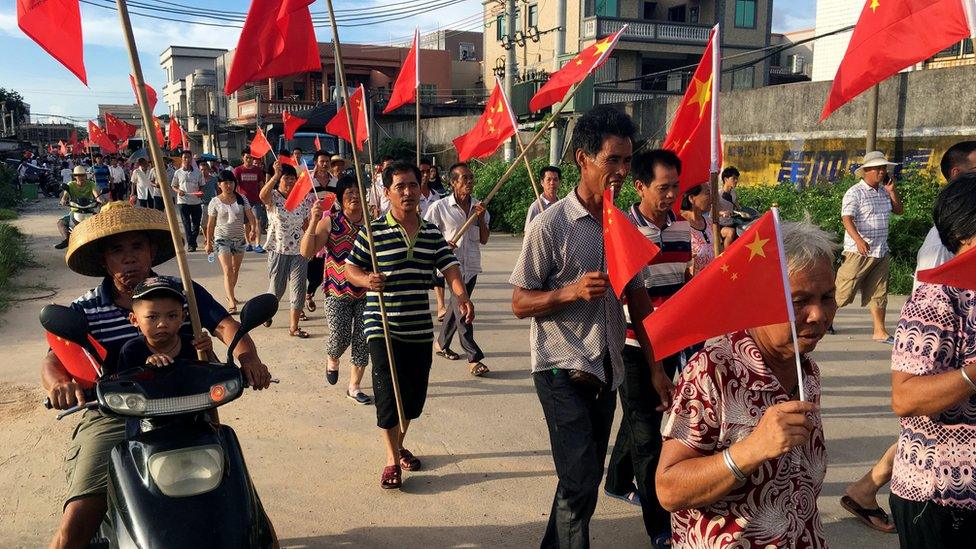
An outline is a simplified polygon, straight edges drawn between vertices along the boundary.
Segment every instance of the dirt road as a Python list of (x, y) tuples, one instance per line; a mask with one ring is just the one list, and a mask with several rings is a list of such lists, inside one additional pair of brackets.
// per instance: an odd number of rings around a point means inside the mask
[[(407, 446), (424, 460), (425, 471), (406, 475), (402, 492), (382, 491), (377, 484), (384, 459), (373, 408), (356, 405), (344, 397), (348, 362), (344, 362), (339, 385), (327, 386), (324, 380), (325, 323), (321, 306), (304, 326), (313, 336), (307, 340), (288, 338), (286, 312), (280, 312), (272, 329), (259, 328), (254, 335), (261, 354), (281, 383), (268, 391), (249, 394), (221, 410), (222, 418), (238, 432), (252, 477), (285, 547), (353, 546), (358, 547), (532, 547), (538, 544), (545, 527), (555, 483), (545, 423), (529, 375), (527, 323), (513, 318), (509, 307), (511, 292), (507, 280), (521, 241), (516, 238), (496, 233), (486, 248), (484, 266), (474, 301), (478, 310), (478, 337), (493, 371), (487, 379), (471, 378), (463, 363), (435, 358), (425, 415), (412, 426)], [(0, 547), (37, 547), (46, 543), (58, 520), (65, 487), (61, 463), (75, 419), (56, 422), (52, 413), (40, 407), (39, 360), (46, 349), (37, 321), (38, 310), (47, 302), (67, 303), (98, 282), (67, 271), (62, 254), (50, 248), (57, 240), (54, 202), (34, 204), (17, 223), (30, 236), (39, 266), (21, 275), (20, 283), (46, 284), (58, 290), (52, 298), (17, 303), (0, 318), (0, 506)], [(845, 334), (827, 338), (817, 355), (824, 374), (824, 407), (830, 467), (820, 506), (830, 541), (836, 547), (880, 547), (896, 545), (896, 538), (869, 532), (851, 521), (837, 503), (845, 485), (866, 470), (897, 435), (897, 423), (890, 411), (886, 348), (867, 341), (868, 314), (864, 310), (850, 309), (841, 312), (836, 326)], [(602, 496), (591, 528), (595, 547), (647, 547), (639, 509)], [(250, 297), (267, 289), (265, 257), (248, 253), (242, 270), (240, 298)], [(193, 276), (217, 295), (223, 294), (219, 266), (208, 264), (203, 253), (190, 254)], [(175, 275), (172, 261), (159, 271)], [(895, 301), (891, 319), (902, 301)]]

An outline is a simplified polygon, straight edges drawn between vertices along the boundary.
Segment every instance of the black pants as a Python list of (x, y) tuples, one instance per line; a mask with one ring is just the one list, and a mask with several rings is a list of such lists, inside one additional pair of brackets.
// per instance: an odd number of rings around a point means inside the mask
[(197, 247), (197, 240), (200, 229), (200, 222), (202, 214), (202, 209), (201, 205), (179, 204), (179, 211), (189, 249), (194, 251)]
[(163, 198), (160, 196), (150, 197), (151, 203), (152, 201), (151, 207), (160, 211), (164, 211), (165, 210)]
[(918, 502), (907, 500), (891, 493), (889, 500), (892, 516), (897, 529), (901, 549), (955, 549), (970, 548), (976, 546), (976, 511), (942, 506), (932, 502)]
[(547, 527), (541, 546), (545, 548), (584, 549), (590, 547), (589, 523), (596, 506), (616, 403), (616, 392), (605, 391), (597, 397), (590, 391), (572, 384), (566, 370), (549, 370), (533, 374), (536, 391), (544, 412), (550, 436), (551, 449), (558, 480)]
[(309, 296), (314, 296), (318, 288), (322, 285), (324, 278), (324, 269), (325, 257), (314, 257), (308, 262), (307, 271), (307, 287), (306, 294)]
[[(432, 342), (407, 342), (392, 338), (392, 348), (405, 419), (412, 420), (419, 418), (423, 411), (427, 395), (430, 370), (432, 362)], [(373, 338), (368, 341), (370, 360), (372, 367), (372, 383), (377, 420), (377, 426), (383, 429), (388, 429), (398, 426), (399, 420), (393, 388), (387, 349), (383, 338)]]
[[(484, 358), (484, 354), (474, 339), (474, 332), (473, 325), (465, 323), (461, 318), (457, 300), (452, 291), (447, 307), (448, 311), (442, 324), (438, 340), (438, 344), (441, 349), (448, 349), (456, 331), (462, 347), (469, 363), (475, 363), (480, 361)], [(473, 293), (477, 280), (477, 275), (464, 285), (469, 296)]]
[[(659, 535), (670, 530), (670, 515), (660, 504), (656, 495), (655, 473), (661, 453), (662, 441), (660, 430), (663, 414), (655, 409), (661, 402), (652, 384), (650, 370), (639, 348), (626, 346), (623, 353), (626, 374), (619, 390), (622, 409), (621, 422), (608, 466), (605, 486), (607, 491), (620, 495), (630, 493), (635, 479), (640, 497), (645, 530), (652, 540)], [(668, 377), (672, 376), (680, 363), (679, 356), (675, 355), (664, 359), (663, 364)]]

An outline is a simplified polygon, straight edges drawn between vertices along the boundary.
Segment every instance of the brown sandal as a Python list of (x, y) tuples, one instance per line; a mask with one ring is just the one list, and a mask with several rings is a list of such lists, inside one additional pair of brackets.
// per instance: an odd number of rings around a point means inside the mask
[(309, 338), (309, 334), (301, 328), (294, 330), (289, 330), (289, 335), (295, 337), (302, 338), (300, 339), (305, 339)]
[(422, 467), (422, 463), (420, 459), (415, 457), (409, 450), (404, 449), (400, 449), (399, 454), (399, 467), (407, 471), (419, 471)]
[(384, 489), (400, 489), (402, 484), (401, 475), (401, 470), (399, 465), (393, 465), (384, 467), (381, 478), (381, 487)]
[(481, 362), (479, 362), (470, 367), (470, 374), (476, 377), (481, 377), (490, 372), (489, 368)]

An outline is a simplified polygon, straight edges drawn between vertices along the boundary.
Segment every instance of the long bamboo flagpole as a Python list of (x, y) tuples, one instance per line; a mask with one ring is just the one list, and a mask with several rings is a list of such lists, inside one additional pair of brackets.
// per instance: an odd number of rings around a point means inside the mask
[[(340, 43), (333, 7), (332, 0), (326, 0), (335, 47), (336, 57), (336, 70), (343, 99), (343, 103), (347, 106), (345, 112), (352, 142), (351, 146), (354, 166), (361, 198), (366, 196), (366, 190), (358, 157), (356, 142), (356, 130), (349, 104)], [(386, 347), (399, 423), (401, 434), (406, 432), (405, 416), (394, 359), (391, 339), (384, 299), (382, 290), (377, 295), (385, 343)], [(373, 273), (380, 273), (379, 269), (371, 224), (368, 218), (365, 224), (367, 241), (369, 246)], [(418, 113), (419, 111), (419, 92), (418, 94)]]
[(720, 227), (718, 223), (719, 211), (719, 158), (721, 147), (721, 143), (719, 131), (719, 101), (721, 70), (720, 37), (720, 25), (716, 23), (712, 46), (712, 84), (710, 112), (711, 119), (710, 124), (710, 175), (709, 179), (711, 199), (711, 213), (713, 249), (715, 258), (721, 253), (720, 238)]
[(421, 87), (419, 63), (420, 52), (419, 37), (419, 26), (415, 31), (414, 45), (415, 51), (415, 109), (416, 143), (416, 164), (419, 168), (422, 158), (422, 139), (420, 123), (421, 95)]
[[(504, 183), (508, 181), (512, 174), (526, 156), (527, 152), (550, 127), (569, 103), (580, 87), (580, 83), (575, 83), (561, 103), (553, 110), (552, 114), (512, 162), (486, 197), (482, 199), (481, 204), (486, 207), (501, 188)], [(473, 212), (461, 227), (459, 228), (450, 241), (451, 245), (456, 245), (456, 243), (477, 217), (477, 213)]]
[(789, 321), (791, 328), (791, 332), (797, 377), (798, 397), (800, 401), (806, 401), (806, 392), (804, 383), (804, 379), (796, 329), (795, 312), (793, 306), (791, 286), (789, 279), (785, 254), (785, 250), (783, 242), (781, 224), (778, 207), (774, 206), (771, 209), (773, 216), (779, 256), (780, 266), (782, 276)]
[[(525, 153), (525, 146), (521, 138), (518, 128), (518, 124), (508, 98), (504, 91), (504, 87), (500, 87), (501, 94), (505, 103), (505, 107), (510, 118), (515, 131), (514, 136), (517, 144), (521, 152)], [(523, 159), (531, 185), (537, 200), (542, 205), (539, 191), (537, 183), (526, 152), (523, 156)], [(496, 75), (496, 86), (501, 86), (501, 82)]]
[[(183, 243), (183, 234), (177, 221), (170, 187), (160, 146), (150, 128), (154, 128), (146, 94), (143, 76), (127, 7), (126, 0), (116, 0), (118, 10), (128, 51), (137, 93), (139, 107), (149, 143), (149, 150), (154, 165), (166, 216), (176, 254), (178, 268), (184, 287), (194, 337), (201, 337), (202, 327), (191, 277)], [(198, 359), (209, 360), (208, 354), (204, 351), (198, 351)]]

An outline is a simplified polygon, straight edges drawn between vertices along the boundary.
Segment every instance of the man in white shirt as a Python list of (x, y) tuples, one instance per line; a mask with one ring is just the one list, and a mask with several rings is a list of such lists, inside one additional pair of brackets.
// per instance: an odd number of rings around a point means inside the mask
[[(952, 146), (943, 155), (940, 165), (941, 171), (947, 182), (951, 181), (961, 174), (976, 172), (976, 141), (963, 141)], [(954, 255), (946, 249), (935, 226), (930, 229), (917, 255), (917, 260), (913, 290), (918, 287), (919, 283), (917, 276), (919, 271), (935, 268), (952, 259)]]
[(72, 169), (67, 162), (61, 164), (60, 176), (64, 185), (68, 185), (72, 179)]
[(197, 248), (197, 238), (199, 234), (202, 211), (202, 188), (203, 180), (201, 171), (193, 167), (192, 163), (193, 159), (191, 151), (184, 151), (181, 156), (182, 166), (175, 171), (171, 183), (172, 188), (177, 197), (177, 202), (187, 242), (188, 251), (195, 252)]
[(379, 173), (375, 175), (372, 182), (372, 186), (368, 193), (368, 201), (371, 218), (374, 219), (386, 214), (390, 209), (390, 202), (385, 194), (382, 179), (382, 174), (385, 169), (393, 164), (394, 160), (392, 156), (384, 155), (381, 160)]
[(109, 161), (109, 170), (110, 182), (113, 194), (113, 196), (118, 200), (123, 200), (127, 193), (125, 191), (125, 184), (126, 176), (124, 168), (119, 163), (118, 157), (112, 156)]
[(873, 340), (893, 345), (893, 340), (885, 326), (890, 257), (888, 243), (889, 218), (891, 214), (901, 215), (904, 210), (901, 198), (896, 191), (893, 178), (889, 176), (888, 170), (898, 165), (888, 161), (881, 151), (871, 151), (866, 154), (862, 164), (854, 173), (862, 179), (845, 193), (842, 203), (842, 221), (845, 229), (843, 263), (838, 270), (836, 280), (836, 299), (839, 306), (844, 307), (852, 302), (856, 293), (860, 289), (862, 306), (870, 306), (873, 323)]
[[(427, 209), (424, 219), (438, 227), (450, 244), (458, 231), (472, 213), (477, 213), (477, 219), (454, 244), (454, 254), (459, 262), (463, 281), (470, 297), (476, 284), (478, 274), (482, 272), (480, 246), (488, 243), (490, 216), (484, 207), (471, 195), (474, 184), (474, 174), (465, 162), (452, 165), (448, 173), (454, 193), (435, 202)], [(461, 357), (450, 349), (450, 344), (456, 331), (468, 360), (470, 374), (480, 377), (490, 371), (482, 362), (484, 354), (474, 339), (473, 325), (464, 322), (457, 300), (452, 294), (435, 348), (437, 355), (454, 361)]]
[(523, 230), (527, 231), (529, 226), (533, 219), (543, 212), (547, 208), (559, 199), (557, 193), (561, 180), (561, 170), (555, 166), (545, 166), (540, 172), (540, 180), (543, 192), (538, 200), (534, 201), (528, 210)]
[[(150, 175), (148, 167), (148, 161), (145, 157), (137, 159), (136, 166), (131, 175), (130, 202), (133, 198), (140, 207), (156, 208), (155, 200), (151, 193), (153, 189), (158, 193), (158, 187), (154, 188), (150, 180)], [(160, 199), (159, 204), (161, 210), (162, 203)]]

